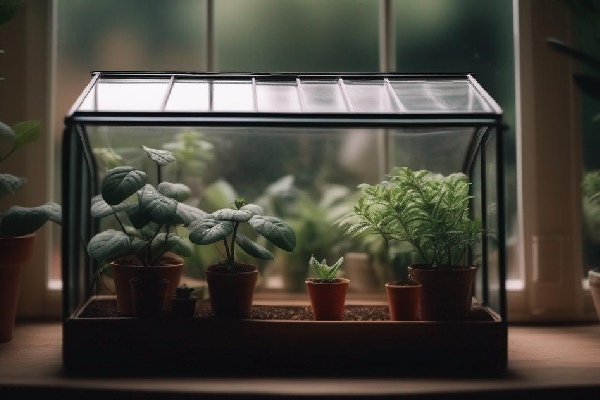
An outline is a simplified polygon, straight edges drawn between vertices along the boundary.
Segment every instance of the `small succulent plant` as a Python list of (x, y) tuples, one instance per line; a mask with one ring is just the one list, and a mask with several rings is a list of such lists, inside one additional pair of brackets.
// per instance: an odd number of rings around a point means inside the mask
[(341, 257), (331, 266), (329, 266), (324, 258), (320, 263), (313, 255), (309, 260), (309, 266), (314, 268), (317, 272), (322, 280), (327, 281), (331, 281), (335, 279), (342, 264), (344, 259), (345, 258)]
[(296, 243), (296, 237), (292, 228), (282, 220), (276, 217), (262, 215), (263, 211), (262, 207), (254, 204), (247, 204), (243, 198), (238, 198), (230, 208), (219, 209), (211, 214), (206, 215), (191, 223), (189, 230), (189, 238), (192, 243), (203, 245), (212, 244), (222, 241), (225, 249), (224, 262), (228, 270), (236, 270), (235, 247), (236, 243), (246, 254), (258, 259), (269, 260), (274, 257), (270, 251), (239, 231), (241, 223), (247, 222), (255, 231), (277, 247), (289, 252), (293, 251)]
[(175, 293), (175, 297), (179, 299), (189, 299), (194, 291), (197, 290), (193, 287), (191, 287), (186, 284), (181, 284), (176, 288)]

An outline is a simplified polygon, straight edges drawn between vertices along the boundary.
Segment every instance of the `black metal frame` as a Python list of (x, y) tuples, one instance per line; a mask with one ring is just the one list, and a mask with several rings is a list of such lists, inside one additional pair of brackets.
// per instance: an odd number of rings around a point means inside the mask
[[(98, 191), (94, 173), (93, 159), (87, 153), (85, 125), (128, 126), (274, 127), (336, 128), (361, 127), (385, 128), (414, 127), (466, 127), (476, 129), (478, 133), (471, 144), (463, 165), (464, 172), (471, 176), (478, 163), (482, 174), (482, 204), (486, 204), (485, 170), (486, 150), (491, 134), (495, 135), (497, 177), (498, 275), (500, 282), (498, 312), (505, 323), (506, 319), (505, 223), (504, 192), (503, 132), (506, 128), (502, 121), (502, 111), (496, 103), (470, 74), (429, 74), (361, 73), (346, 74), (334, 73), (303, 74), (293, 73), (203, 73), (181, 72), (94, 72), (88, 85), (64, 119), (62, 174), (63, 222), (62, 237), (63, 315), (65, 321), (91, 294), (92, 268), (80, 240), (87, 240), (97, 228), (89, 215), (85, 201)], [(172, 85), (175, 79), (244, 80), (255, 78), (267, 81), (294, 81), (298, 78), (313, 80), (339, 78), (353, 81), (380, 78), (432, 81), (437, 80), (466, 80), (489, 106), (491, 112), (461, 113), (323, 113), (203, 112), (164, 112), (165, 98), (163, 102), (163, 110), (148, 112), (100, 112), (80, 111), (79, 108), (100, 78), (121, 79), (169, 79)], [(485, 250), (481, 268), (482, 272), (483, 304), (488, 303), (489, 299), (487, 254)], [(482, 213), (485, 229), (488, 223), (484, 206)], [(81, 262), (89, 266), (81, 273)], [(487, 248), (487, 238), (483, 238), (483, 247)]]

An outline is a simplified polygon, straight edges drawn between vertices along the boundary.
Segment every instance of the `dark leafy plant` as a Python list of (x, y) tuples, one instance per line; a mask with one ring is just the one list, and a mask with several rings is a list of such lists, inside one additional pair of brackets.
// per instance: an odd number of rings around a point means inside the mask
[[(15, 237), (30, 234), (36, 231), (49, 221), (61, 224), (62, 220), (62, 210), (60, 205), (54, 202), (48, 202), (44, 205), (33, 207), (24, 207), (16, 205), (11, 206), (4, 214), (0, 214), (0, 236), (7, 237)], [(6, 152), (0, 152), (0, 163), (4, 162), (19, 149), (37, 140), (41, 133), (40, 121), (30, 120), (16, 123), (10, 126), (0, 121), (0, 138), (9, 141), (11, 145)], [(14, 194), (27, 183), (27, 178), (4, 173), (0, 173), (0, 197)], [(0, 5), (0, 26), (11, 19), (25, 0), (1, 0)]]
[(161, 181), (161, 167), (176, 160), (170, 151), (158, 150), (142, 146), (149, 158), (157, 165), (158, 187), (156, 188), (146, 182), (146, 173), (128, 166), (119, 166), (109, 170), (102, 181), (101, 194), (92, 198), (91, 215), (98, 218), (114, 217), (122, 230), (109, 229), (95, 235), (87, 245), (88, 253), (102, 265), (119, 258), (134, 257), (144, 266), (153, 265), (168, 252), (187, 258), (192, 254), (193, 246), (187, 237), (187, 233), (183, 228), (207, 213), (182, 202), (189, 196), (190, 190), (186, 185)]
[[(550, 48), (575, 60), (590, 68), (594, 73), (573, 73), (573, 80), (582, 93), (595, 99), (600, 101), (600, 59), (590, 53), (559, 40), (555, 38), (548, 38), (546, 41)], [(563, 0), (575, 17), (584, 22), (588, 23), (594, 29), (600, 33), (600, 3), (595, 0)], [(594, 119), (596, 120), (600, 119), (600, 114), (597, 114)]]
[(273, 254), (267, 249), (255, 242), (250, 238), (239, 231), (240, 225), (245, 222), (259, 234), (277, 247), (289, 252), (293, 251), (296, 243), (296, 238), (293, 229), (282, 220), (276, 217), (262, 215), (263, 211), (262, 207), (254, 204), (247, 204), (243, 198), (238, 198), (230, 208), (220, 209), (193, 222), (189, 228), (189, 238), (192, 243), (204, 245), (222, 242), (225, 249), (224, 262), (229, 270), (236, 270), (235, 247), (236, 243), (246, 254), (258, 259), (269, 260), (273, 259)]
[(461, 173), (457, 173), (446, 176), (425, 170), (414, 171), (406, 167), (395, 167), (385, 180), (376, 185), (362, 184), (358, 186), (361, 191), (361, 195), (354, 207), (354, 213), (340, 218), (339, 223), (350, 236), (356, 237), (366, 234), (379, 234), (387, 241), (395, 241), (408, 242), (418, 254), (422, 262), (440, 268), (451, 268), (459, 266), (463, 260), (468, 248), (480, 241), (483, 231), (480, 221), (469, 217), (469, 202), (472, 197), (469, 193), (469, 182), (467, 176)]
[(324, 258), (320, 263), (314, 256), (311, 256), (309, 260), (309, 265), (315, 269), (323, 281), (333, 281), (337, 276), (339, 270), (342, 265), (344, 258), (340, 257), (333, 265), (329, 266)]

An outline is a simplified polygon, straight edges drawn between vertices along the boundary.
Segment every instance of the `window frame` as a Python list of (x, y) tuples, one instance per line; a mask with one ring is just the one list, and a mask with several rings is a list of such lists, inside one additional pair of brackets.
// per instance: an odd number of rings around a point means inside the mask
[[(551, 51), (545, 44), (545, 38), (556, 37), (571, 42), (574, 38), (572, 18), (565, 4), (559, 0), (540, 2), (513, 0), (515, 51), (516, 112), (517, 118), (518, 221), (520, 241), (506, 253), (524, 272), (524, 288), (507, 290), (508, 322), (529, 321), (592, 320), (596, 317), (590, 292), (583, 287), (581, 276), (581, 196), (579, 184), (581, 177), (581, 130), (578, 93), (570, 77), (577, 67), (574, 62)], [(53, 105), (56, 34), (54, 27), (56, 19), (54, 2), (28, 1), (0, 32), (0, 42), (6, 50), (3, 59), (15, 53), (17, 60), (11, 60), (10, 79), (2, 83), (14, 95), (9, 102), (0, 98), (0, 120), (12, 122), (12, 117), (41, 119), (45, 133), (38, 142), (22, 150), (21, 156), (8, 165), (11, 172), (29, 177), (30, 183), (22, 193), (0, 203), (1, 209), (11, 202), (38, 204), (54, 198), (52, 181), (54, 172), (50, 167), (41, 175), (39, 165), (53, 165), (53, 128), (56, 124)], [(49, 225), (38, 232), (38, 242), (32, 263), (24, 270), (17, 314), (19, 318), (60, 318), (63, 291), (49, 288), (47, 271), (51, 256), (52, 241)], [(393, 0), (380, 0), (380, 70), (384, 72), (392, 67), (389, 62), (393, 59), (393, 24), (389, 17)], [(538, 264), (545, 251), (557, 251), (562, 261), (544, 270)], [(207, 22), (209, 52), (214, 51), (212, 43), (213, 21), (208, 17)], [(205, 0), (207, 14), (213, 12), (213, 0)], [(558, 207), (566, 217), (550, 218)], [(206, 67), (211, 68), (214, 59), (209, 55)], [(536, 200), (552, 198), (553, 202)], [(26, 90), (16, 90), (20, 84)], [(564, 112), (547, 112), (560, 109)], [(562, 163), (555, 162), (558, 156)]]

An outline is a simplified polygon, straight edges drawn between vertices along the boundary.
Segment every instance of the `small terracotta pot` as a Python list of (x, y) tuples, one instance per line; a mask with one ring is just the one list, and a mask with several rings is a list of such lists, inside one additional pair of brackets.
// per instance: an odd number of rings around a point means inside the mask
[(308, 278), (305, 282), (309, 294), (314, 320), (321, 321), (342, 321), (346, 296), (350, 280), (345, 278), (337, 278), (332, 282), (322, 282), (317, 278)]
[(221, 263), (217, 263), (208, 267), (205, 273), (209, 294), (209, 299), (212, 313), (217, 317), (239, 319), (250, 318), (253, 299), (254, 291), (258, 277), (258, 267), (246, 264), (237, 264), (244, 266), (245, 272), (228, 272)]
[(12, 340), (15, 322), (17, 306), (20, 289), (20, 284), (21, 270), (30, 260), (32, 255), (35, 238), (35, 233), (28, 235), (8, 238), (0, 237), (0, 343), (8, 342)]
[(419, 309), (422, 285), (414, 282), (404, 282), (396, 281), (386, 283), (385, 286), (388, 302), (390, 317), (391, 321), (419, 321)]
[(449, 321), (464, 320), (468, 318), (472, 302), (472, 292), (478, 265), (466, 266), (451, 269), (437, 268), (422, 264), (414, 264), (408, 267), (408, 278), (422, 285), (419, 316), (421, 321)]
[(128, 260), (116, 260), (110, 264), (113, 272), (113, 276), (117, 300), (117, 308), (119, 315), (126, 316), (133, 316), (133, 303), (131, 293), (131, 279), (139, 277), (143, 268), (149, 271), (154, 271), (160, 278), (169, 280), (163, 304), (163, 309), (167, 309), (170, 305), (170, 298), (175, 292), (180, 281), (183, 267), (183, 261), (179, 259), (165, 257), (160, 261), (160, 265), (154, 266), (148, 266), (134, 265)]
[(175, 317), (188, 318), (192, 318), (195, 314), (197, 301), (197, 297), (191, 296), (188, 298), (179, 298), (174, 295), (171, 299), (171, 315)]
[(160, 317), (163, 312), (167, 288), (169, 283), (169, 279), (160, 278), (157, 276), (142, 276), (130, 279), (133, 314), (137, 318), (151, 318)]

